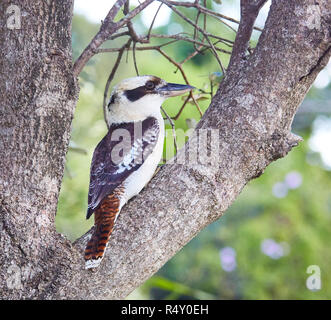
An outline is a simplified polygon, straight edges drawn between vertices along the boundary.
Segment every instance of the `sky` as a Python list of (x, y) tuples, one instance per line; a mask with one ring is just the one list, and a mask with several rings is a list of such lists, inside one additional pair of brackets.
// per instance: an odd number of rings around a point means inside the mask
[[(97, 0), (93, 1), (81, 0), (75, 0), (74, 8), (74, 12), (85, 15), (89, 20), (96, 23), (100, 23), (104, 18), (116, 0)], [(155, 14), (160, 4), (159, 2), (152, 2), (142, 13), (142, 19), (145, 25), (148, 26), (150, 25)], [(167, 7), (163, 5), (159, 12), (158, 17), (154, 24), (155, 27), (159, 27), (167, 24), (170, 18), (171, 10)], [(130, 3), (134, 4), (138, 4), (138, 1), (131, 1)]]

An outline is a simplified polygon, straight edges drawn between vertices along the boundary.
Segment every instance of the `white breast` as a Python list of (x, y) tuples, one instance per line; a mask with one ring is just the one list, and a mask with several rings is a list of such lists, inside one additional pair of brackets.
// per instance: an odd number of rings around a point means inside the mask
[(160, 129), (158, 140), (153, 151), (147, 158), (138, 170), (134, 171), (124, 182), (125, 192), (122, 200), (121, 201), (121, 207), (130, 199), (134, 196), (138, 194), (151, 179), (162, 157), (164, 141), (164, 122), (161, 113), (157, 114), (157, 119)]

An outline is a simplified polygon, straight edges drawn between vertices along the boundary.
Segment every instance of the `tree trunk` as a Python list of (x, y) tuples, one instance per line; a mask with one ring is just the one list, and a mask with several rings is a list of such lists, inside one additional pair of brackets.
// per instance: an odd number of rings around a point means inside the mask
[[(19, 30), (5, 28), (9, 1), (2, 1), (0, 7), (1, 35), (0, 82), (1, 106), (0, 129), (2, 158), (0, 176), (0, 253), (0, 297), (5, 298), (66, 299), (123, 298), (153, 274), (204, 227), (219, 218), (235, 199), (248, 181), (259, 176), (268, 164), (288, 153), (301, 140), (290, 132), (291, 124), (296, 111), (319, 71), (326, 65), (331, 54), (330, 43), (331, 3), (327, 0), (314, 1), (310, 0), (273, 1), (265, 27), (254, 53), (249, 58), (241, 54), (245, 46), (237, 46), (238, 53), (230, 62), (226, 77), (196, 129), (215, 129), (217, 133), (219, 153), (212, 153), (210, 158), (200, 152), (198, 163), (173, 163), (164, 166), (143, 192), (125, 206), (119, 217), (103, 262), (97, 271), (84, 270), (83, 249), (89, 234), (77, 240), (73, 245), (55, 232), (54, 219), (58, 194), (63, 172), (65, 155), (69, 140), (71, 121), (77, 97), (77, 89), (71, 66), (71, 29), (72, 1), (25, 1), (20, 2), (22, 25)], [(178, 155), (178, 159), (187, 158), (186, 151), (197, 148), (202, 131), (197, 131)], [(238, 41), (248, 41), (251, 31), (251, 20), (242, 19), (239, 29), (243, 30)]]
[(4, 298), (29, 298), (39, 294), (45, 281), (49, 281), (61, 271), (57, 260), (66, 252), (71, 255), (66, 246), (67, 241), (55, 231), (54, 223), (58, 197), (64, 169), (65, 157), (70, 137), (71, 122), (78, 95), (76, 81), (72, 74), (71, 39), (71, 23), (73, 7), (73, 1), (20, 1), (18, 6), (12, 7), (12, 1), (2, 0), (0, 4), (0, 23), (1, 27), (0, 40), (0, 151), (1, 155), (0, 176), (0, 263), (2, 267), (0, 274), (0, 296)]

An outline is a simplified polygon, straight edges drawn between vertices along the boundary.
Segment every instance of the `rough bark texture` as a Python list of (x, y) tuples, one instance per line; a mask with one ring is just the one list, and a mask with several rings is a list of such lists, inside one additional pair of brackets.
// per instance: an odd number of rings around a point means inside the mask
[[(0, 111), (0, 129), (2, 158), (0, 176), (0, 261), (2, 268), (0, 272), (0, 297), (5, 298), (71, 299), (123, 298), (153, 274), (204, 227), (219, 218), (235, 199), (248, 181), (259, 176), (270, 162), (286, 155), (301, 140), (290, 132), (291, 124), (296, 111), (319, 71), (326, 65), (331, 54), (330, 44), (331, 4), (328, 0), (279, 0), (273, 2), (265, 27), (255, 51), (249, 59), (241, 54), (244, 46), (238, 46), (239, 61), (236, 57), (229, 66), (227, 75), (197, 128), (213, 128), (219, 130), (219, 154), (213, 161), (217, 166), (199, 164), (183, 165), (174, 163), (164, 166), (143, 192), (125, 206), (118, 220), (103, 262), (96, 272), (84, 270), (83, 249), (89, 234), (71, 244), (55, 232), (54, 219), (57, 197), (62, 176), (64, 159), (69, 137), (71, 120), (76, 99), (77, 91), (71, 71), (70, 46), (70, 22), (72, 3), (56, 1), (22, 1), (21, 10), (28, 13), (21, 30), (1, 30), (0, 87), (1, 100)], [(0, 7), (1, 28), (5, 25), (4, 9), (10, 1), (2, 1)], [(186, 150), (197, 146), (197, 138), (194, 134), (186, 146)], [(185, 157), (185, 149), (179, 151), (179, 158)]]
[(71, 254), (66, 248), (66, 240), (55, 232), (54, 223), (58, 197), (64, 169), (65, 156), (70, 136), (71, 123), (77, 98), (77, 89), (72, 72), (71, 41), (71, 24), (73, 1), (31, 1), (19, 1), (18, 7), (21, 24), (19, 29), (9, 29), (7, 24), (13, 12), (6, 13), (7, 8), (11, 6), (13, 1), (1, 1), (0, 6), (0, 118), (0, 151), (1, 155), (0, 174), (0, 296), (4, 298), (24, 298), (33, 297), (41, 291), (45, 279), (50, 279), (61, 271), (58, 261), (65, 251)]

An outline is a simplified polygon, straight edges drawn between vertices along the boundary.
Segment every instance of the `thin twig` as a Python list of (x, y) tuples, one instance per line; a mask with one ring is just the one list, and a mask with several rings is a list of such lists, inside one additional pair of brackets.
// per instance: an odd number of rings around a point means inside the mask
[[(173, 40), (166, 43), (156, 46), (140, 46), (135, 48), (136, 51), (144, 51), (153, 50), (157, 50), (162, 47), (166, 46), (178, 41), (179, 40)], [(121, 51), (121, 48), (101, 48), (96, 51), (96, 53), (108, 53), (117, 52)], [(131, 48), (127, 48), (128, 51), (133, 50), (133, 48), (129, 47)]]
[(133, 54), (133, 57), (134, 65), (137, 76), (139, 76), (138, 65), (137, 67), (136, 52), (136, 46), (137, 42), (135, 42), (134, 41), (132, 50)]
[[(195, 8), (199, 10), (204, 13), (208, 14), (209, 15), (213, 15), (232, 22), (238, 24), (241, 22), (231, 17), (229, 17), (220, 13), (218, 13), (208, 9), (204, 6), (202, 6), (198, 3), (174, 1), (171, 1), (169, 0), (168, 3), (174, 6), (180, 6), (190, 8)], [(263, 29), (256, 27), (253, 28), (258, 31), (263, 31)], [(259, 1), (264, 3), (264, 0), (261, 0)]]
[(175, 125), (173, 121), (166, 111), (165, 111), (163, 107), (161, 105), (161, 109), (163, 113), (164, 113), (170, 124), (172, 129), (173, 138), (175, 150), (175, 151), (177, 155), (177, 143), (176, 136)]
[[(197, 28), (194, 27), (193, 39), (196, 40), (198, 36), (198, 32)], [(199, 22), (199, 18), (201, 13), (202, 12), (198, 11), (195, 22), (195, 23), (197, 26)], [(194, 47), (196, 52), (201, 53), (199, 49), (198, 48), (196, 43), (194, 43)], [(197, 1), (199, 0), (195, 0)]]
[(201, 45), (197, 48), (198, 49), (189, 55), (183, 60), (178, 64), (182, 65), (197, 55), (197, 54), (202, 53), (204, 52), (202, 51), (201, 50), (203, 46)]
[(190, 19), (188, 18), (179, 11), (171, 4), (168, 1), (164, 0), (158, 0), (165, 4), (173, 11), (184, 20), (195, 27), (196, 28), (202, 33), (209, 44), (214, 55), (220, 66), (223, 73), (224, 75), (225, 73), (225, 69), (220, 59), (217, 54), (216, 50), (214, 46), (208, 37), (208, 36), (205, 31), (196, 24)]
[(201, 118), (203, 115), (202, 111), (199, 105), (194, 96), (192, 91), (190, 91), (190, 97), (193, 101), (195, 105), (196, 106), (198, 111), (200, 115)]
[[(180, 40), (189, 42), (206, 47), (208, 47), (210, 50), (211, 48), (212, 47), (207, 44), (197, 40), (179, 35), (180, 34), (171, 35), (153, 34), (151, 34), (151, 38), (162, 38), (167, 39), (167, 38)], [(228, 54), (231, 54), (231, 52), (220, 48), (216, 48), (215, 46), (215, 50)], [(215, 36), (213, 37), (223, 43), (227, 40), (226, 39)], [(210, 38), (212, 35), (206, 32), (205, 32)], [(228, 40), (229, 42), (231, 41), (229, 40)]]
[[(149, 41), (146, 39), (145, 39), (137, 34), (134, 28), (131, 20), (130, 19), (127, 23), (127, 26), (129, 34), (133, 41), (134, 42), (144, 43), (148, 43)], [(125, 3), (123, 11), (126, 16), (129, 12), (130, 0), (126, 0), (128, 1)]]
[[(157, 51), (164, 56), (167, 60), (173, 64), (179, 69), (186, 84), (190, 85), (190, 84), (186, 75), (181, 65), (174, 60), (161, 49), (159, 48), (158, 47)], [(193, 101), (196, 106), (198, 111), (202, 117), (202, 113), (200, 108), (197, 102), (194, 98), (191, 90), (190, 93), (190, 94)]]
[(188, 95), (186, 99), (178, 112), (174, 117), (172, 117), (173, 120), (177, 120), (181, 114), (184, 109), (190, 98), (190, 95)]
[(103, 104), (104, 118), (106, 122), (106, 123), (108, 127), (108, 123), (106, 117), (106, 105), (109, 88), (110, 84), (112, 81), (115, 75), (121, 61), (122, 57), (123, 54), (126, 48), (130, 47), (132, 40), (133, 39), (129, 39), (125, 45), (124, 44), (118, 54), (117, 58), (110, 74), (107, 80), (104, 92), (103, 100)]
[(163, 4), (164, 3), (161, 3), (156, 12), (154, 16), (148, 31), (147, 38), (149, 41), (150, 39), (151, 32), (155, 22), (157, 16)]

